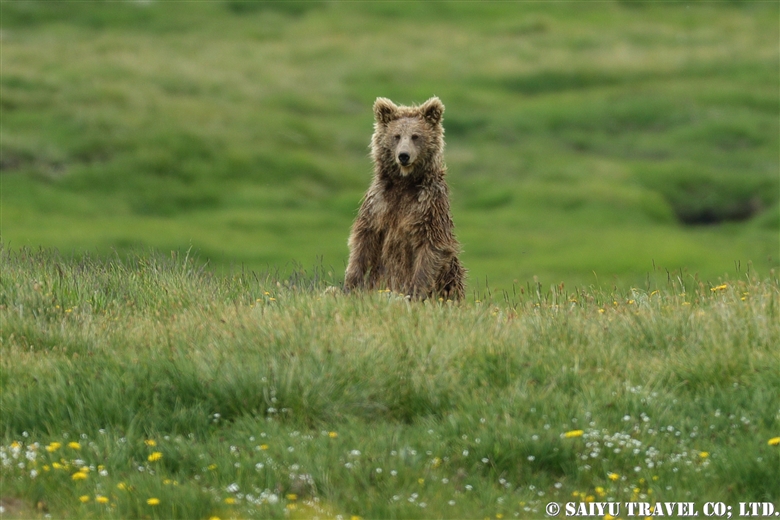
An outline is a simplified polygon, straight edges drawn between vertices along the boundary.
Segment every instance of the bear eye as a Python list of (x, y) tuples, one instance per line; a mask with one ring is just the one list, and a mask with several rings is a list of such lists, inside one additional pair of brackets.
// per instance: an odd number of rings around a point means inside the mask
[(419, 139), (419, 135), (415, 134), (412, 135), (412, 140), (416, 140), (415, 141)]
[(396, 140), (400, 140), (400, 136), (401, 138), (400, 134), (396, 134), (395, 136), (394, 134), (394, 139)]

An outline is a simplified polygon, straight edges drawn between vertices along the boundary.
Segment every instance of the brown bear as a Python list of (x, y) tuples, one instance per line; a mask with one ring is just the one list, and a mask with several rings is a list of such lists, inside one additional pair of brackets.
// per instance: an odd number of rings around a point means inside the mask
[(453, 233), (454, 224), (451, 218), (448, 187), (445, 181), (446, 167), (443, 160), (444, 132), (442, 121), (444, 106), (438, 97), (433, 97), (420, 106), (396, 106), (390, 99), (378, 98), (374, 104), (375, 124), (371, 144), (371, 153), (374, 164), (373, 181), (364, 197), (349, 238), (350, 255), (345, 277), (345, 290), (385, 288), (418, 299), (433, 297), (460, 299), (464, 297), (465, 270), (457, 259), (461, 248)]

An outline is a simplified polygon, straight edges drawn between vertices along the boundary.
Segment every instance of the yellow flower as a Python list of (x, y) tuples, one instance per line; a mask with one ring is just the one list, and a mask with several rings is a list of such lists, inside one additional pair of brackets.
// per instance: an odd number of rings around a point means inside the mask
[(148, 457), (148, 461), (152, 462), (160, 460), (163, 456), (164, 455), (160, 452), (152, 452)]
[(109, 502), (109, 500), (107, 497), (103, 496), (97, 495), (95, 499), (97, 503), (104, 504), (105, 504)]
[(606, 494), (606, 493), (603, 487), (599, 486), (595, 488), (595, 490), (596, 494), (600, 497), (604, 497)]
[(286, 505), (286, 508), (289, 510), (294, 510), (296, 509), (296, 505), (294, 503), (290, 503)]
[(53, 462), (52, 465), (53, 468), (56, 469), (62, 469), (63, 467), (63, 465), (57, 462)]
[(774, 437), (774, 438), (768, 440), (768, 445), (772, 446), (776, 446), (780, 445), (780, 437)]
[(156, 441), (151, 439), (148, 439), (144, 441), (144, 444), (148, 446), (153, 447), (157, 445)]
[(168, 485), (172, 484), (172, 480), (170, 479), (164, 479), (163, 482), (164, 485)]
[(260, 450), (268, 450), (269, 446), (267, 444), (263, 444), (259, 446)]
[(69, 443), (68, 442), (68, 447), (73, 449), (78, 450), (81, 448), (80, 444), (77, 442), (73, 441)]
[(86, 472), (84, 472), (80, 471), (75, 473), (71, 476), (72, 480), (82, 480), (87, 479), (88, 476)]
[(213, 471), (217, 469), (217, 465), (216, 464), (212, 464), (207, 467), (208, 470)]
[(48, 465), (44, 465), (43, 468), (44, 471), (50, 471), (50, 466)]
[(574, 430), (564, 433), (564, 437), (566, 438), (570, 438), (579, 437), (583, 435), (583, 430)]
[(221, 520), (220, 518), (216, 516), (213, 516), (208, 519), (210, 520)]
[(721, 285), (711, 288), (711, 291), (714, 292), (724, 290), (728, 288), (728, 285), (726, 284), (721, 284)]
[(502, 513), (498, 513), (494, 516), (499, 520), (503, 518), (503, 514)]
[(705, 458), (709, 457), (709, 453), (705, 451), (703, 451), (699, 453), (699, 456), (704, 459)]
[(46, 448), (47, 451), (51, 453), (61, 448), (62, 444), (58, 442), (51, 442)]
[(352, 515), (350, 519), (351, 520), (361, 520), (361, 517), (360, 517), (356, 515)]
[(332, 431), (327, 435), (331, 438), (336, 438), (338, 437), (338, 433), (334, 431)]
[(286, 495), (287, 500), (291, 501), (295, 501), (298, 498), (296, 494), (292, 493)]
[(89, 502), (90, 498), (89, 496), (85, 495), (81, 496), (80, 495), (79, 499), (82, 503), (86, 503)]
[(236, 499), (232, 497), (229, 497), (224, 499), (224, 503), (230, 505), (232, 505), (236, 503)]
[(160, 500), (157, 498), (150, 498), (146, 501), (148, 505), (155, 506), (160, 504)]
[(425, 481), (423, 478), (419, 478), (418, 480), (418, 484), (423, 485)]
[(619, 479), (619, 475), (616, 473), (610, 473), (607, 475), (609, 479), (613, 481), (617, 481)]
[(121, 490), (125, 490), (127, 489), (127, 485), (123, 482), (121, 482), (117, 484), (117, 488)]
[(585, 502), (594, 502), (595, 498), (593, 495), (587, 495), (585, 498)]
[(615, 517), (609, 514), (606, 514), (603, 518), (603, 520), (613, 520), (617, 517)]

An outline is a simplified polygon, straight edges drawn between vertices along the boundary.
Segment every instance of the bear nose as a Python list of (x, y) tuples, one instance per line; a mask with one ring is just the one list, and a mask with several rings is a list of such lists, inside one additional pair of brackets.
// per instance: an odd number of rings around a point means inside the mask
[(407, 165), (410, 157), (408, 153), (401, 153), (397, 156), (402, 165)]

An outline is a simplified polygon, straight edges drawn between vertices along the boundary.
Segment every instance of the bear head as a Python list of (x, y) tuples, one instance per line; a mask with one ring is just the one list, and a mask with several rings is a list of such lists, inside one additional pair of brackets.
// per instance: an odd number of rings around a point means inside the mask
[(401, 175), (405, 177), (411, 174), (417, 166), (428, 164), (433, 155), (440, 155), (443, 150), (443, 132), (442, 120), (444, 106), (438, 97), (432, 97), (420, 106), (398, 106), (386, 98), (377, 98), (374, 104), (375, 131), (372, 143), (375, 154), (375, 159), (393, 162), (397, 165)]

